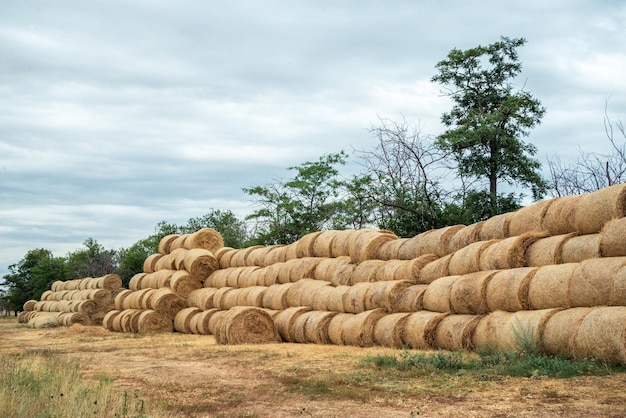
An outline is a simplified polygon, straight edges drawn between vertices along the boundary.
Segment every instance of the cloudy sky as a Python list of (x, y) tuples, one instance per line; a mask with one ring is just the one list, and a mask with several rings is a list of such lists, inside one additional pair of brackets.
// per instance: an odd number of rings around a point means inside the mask
[(558, 153), (562, 159), (575, 158), (578, 151), (609, 151), (603, 124), (605, 106), (613, 119), (626, 119), (626, 4), (622, 1), (568, 0), (484, 1), (359, 0), (323, 1), (224, 1), (160, 0), (86, 1), (6, 0), (0, 6), (0, 277), (30, 249), (47, 248), (59, 257), (82, 247), (89, 236), (109, 248), (120, 249), (150, 235), (159, 221), (182, 224), (213, 209), (229, 209), (242, 216), (254, 209), (241, 188), (262, 185), (290, 174), (285, 168), (318, 159), (323, 154), (369, 147), (375, 143), (367, 130), (381, 118), (418, 122), (423, 134), (441, 134), (440, 115), (452, 105), (430, 81), (438, 62), (453, 48), (465, 49), (498, 41), (500, 36), (525, 37), (528, 43), (519, 50), (524, 72), (517, 83), (539, 99), (548, 110), (541, 125), (527, 139), (537, 146), (542, 162)]

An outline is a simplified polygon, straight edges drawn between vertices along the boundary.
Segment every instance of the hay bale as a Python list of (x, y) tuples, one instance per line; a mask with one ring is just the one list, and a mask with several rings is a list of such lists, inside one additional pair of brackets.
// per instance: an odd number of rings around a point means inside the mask
[(173, 293), (180, 297), (180, 298), (185, 299), (192, 291), (197, 290), (203, 288), (202, 283), (195, 278), (190, 275), (187, 271), (184, 270), (174, 271), (170, 278), (169, 287)]
[(228, 247), (225, 247), (214, 253), (219, 263), (219, 268), (224, 269), (231, 267), (235, 267), (231, 262), (233, 256), (237, 253), (237, 249), (232, 248)]
[[(448, 265), (448, 275), (461, 275), (476, 272), (481, 270), (480, 262), (483, 254), (486, 251), (492, 246), (499, 242), (498, 240), (492, 240), (488, 241), (481, 241), (473, 243), (453, 253)], [(491, 270), (493, 268), (487, 268), (487, 270)]]
[(515, 214), (515, 212), (510, 212), (493, 216), (486, 220), (481, 229), (478, 235), (478, 241), (487, 241), (495, 239), (502, 240), (511, 237), (509, 229), (510, 221)]
[(437, 260), (437, 256), (434, 254), (426, 254), (419, 257), (409, 260), (402, 260), (401, 264), (395, 269), (394, 274), (393, 280), (407, 280), (416, 283), (419, 281), (420, 273), (424, 266), (433, 261)]
[(575, 263), (594, 258), (598, 258), (601, 256), (600, 243), (601, 238), (600, 234), (591, 234), (589, 235), (573, 236), (566, 240), (563, 245), (561, 251), (562, 263)]
[(606, 223), (600, 233), (600, 252), (602, 257), (611, 257), (626, 256), (626, 236), (626, 217), (614, 219)]
[(568, 290), (570, 287), (570, 283), (574, 270), (578, 267), (578, 263), (566, 263), (568, 264), (550, 265), (539, 267), (530, 280), (528, 291), (529, 309), (565, 308), (569, 306)]
[(444, 277), (449, 275), (448, 267), (452, 257), (452, 253), (443, 257), (439, 258), (424, 265), (420, 272), (417, 282), (419, 284), (428, 284), (439, 278)]
[(434, 348), (435, 331), (439, 322), (449, 314), (447, 313), (440, 313), (423, 310), (410, 314), (406, 322), (402, 336), (403, 344), (413, 349), (425, 349)]
[(73, 325), (78, 324), (86, 326), (91, 325), (91, 321), (88, 316), (80, 312), (62, 312), (60, 316), (58, 317), (57, 321), (58, 325), (62, 326), (69, 327)]
[(211, 273), (219, 268), (219, 263), (213, 254), (208, 250), (200, 248), (196, 248), (187, 251), (183, 259), (182, 266), (189, 274), (193, 278), (200, 282), (204, 281)]
[(331, 265), (330, 276), (330, 281), (333, 286), (347, 285), (351, 285), (353, 283), (353, 279), (354, 271), (356, 267), (354, 264), (347, 262), (341, 261)]
[(222, 325), (225, 317), (228, 312), (227, 310), (218, 310), (212, 314), (209, 319), (208, 326), (209, 331), (208, 335), (212, 335), (217, 336)]
[[(254, 286), (257, 286), (257, 277), (255, 273), (261, 268), (257, 266), (248, 266), (242, 268), (238, 275), (236, 276), (236, 280), (233, 287), (242, 288)], [(263, 286), (265, 279), (263, 277)]]
[(583, 318), (577, 331), (572, 340), (572, 353), (574, 358), (592, 358), (604, 363), (615, 364), (626, 364), (626, 348), (625, 344), (626, 338), (626, 307), (616, 306), (610, 307), (601, 307), (592, 311)]
[(191, 321), (193, 317), (203, 311), (199, 308), (195, 307), (189, 307), (181, 310), (177, 313), (174, 319), (174, 330), (181, 333), (189, 334), (194, 333), (191, 328)]
[(292, 307), (282, 310), (275, 316), (273, 318), (274, 323), (279, 334), (283, 340), (289, 342), (293, 342), (290, 338), (290, 332), (297, 317), (304, 313), (313, 310), (309, 307), (305, 306), (295, 306), (297, 307)]
[(574, 215), (574, 221), (575, 231), (581, 234), (594, 234), (600, 232), (603, 228), (605, 224), (615, 218), (622, 218), (626, 216), (626, 184), (617, 184), (580, 196)]
[(332, 249), (333, 243), (337, 235), (338, 231), (334, 230), (326, 230), (315, 236), (312, 245), (312, 257), (332, 257)]
[(291, 259), (279, 264), (281, 268), (278, 270), (277, 283), (283, 284), (286, 283), (292, 283), (296, 281), (295, 275), (296, 274), (292, 275), (292, 270), (296, 267), (299, 262), (299, 259)]
[(187, 306), (186, 301), (174, 293), (168, 288), (162, 288), (160, 289), (155, 289), (152, 296), (147, 304), (150, 309), (157, 311), (173, 321), (174, 318), (179, 311)]
[(151, 273), (155, 271), (156, 271), (156, 267), (158, 260), (165, 256), (162, 254), (157, 253), (149, 255), (144, 261), (143, 266), (143, 272), (147, 273)]
[(355, 314), (345, 313), (337, 313), (332, 318), (328, 325), (328, 338), (330, 343), (336, 345), (345, 345), (343, 338), (343, 332), (346, 322)]
[(189, 250), (196, 249), (205, 249), (212, 252), (224, 247), (223, 237), (219, 233), (219, 232), (211, 228), (203, 228), (191, 234), (183, 234), (187, 236), (183, 241), (183, 247)]
[(158, 246), (158, 253), (162, 254), (163, 255), (169, 254), (171, 250), (171, 245), (173, 241), (177, 239), (181, 235), (177, 234), (170, 234), (163, 236), (160, 240)]
[(190, 326), (191, 329), (194, 334), (205, 335), (211, 335), (209, 324), (212, 316), (218, 312), (224, 312), (214, 308), (212, 309), (205, 310), (193, 316)]
[(499, 271), (492, 277), (487, 286), (486, 301), (488, 309), (492, 312), (499, 310), (514, 312), (529, 309), (528, 294), (529, 286), (533, 276), (536, 272), (538, 268), (534, 267), (523, 267), (507, 270), (503, 270)]
[(497, 273), (494, 270), (490, 270), (462, 275), (458, 280), (454, 281), (450, 290), (450, 308), (452, 313), (463, 314), (482, 315), (489, 311), (486, 303), (487, 293), (487, 287), (491, 279)]
[(34, 311), (35, 306), (37, 303), (37, 301), (35, 300), (27, 300), (23, 305), (23, 311)]
[(251, 266), (255, 266), (264, 267), (265, 265), (265, 259), (267, 255), (272, 248), (271, 246), (265, 246), (259, 245), (251, 248), (248, 254), (246, 259), (246, 263)]
[(346, 266), (350, 266), (351, 269), (350, 272), (354, 269), (354, 264), (350, 264), (350, 258), (346, 256), (343, 256), (335, 258), (323, 258), (318, 261), (314, 271), (313, 272), (313, 278), (319, 280), (332, 282), (337, 281), (336, 277), (339, 270)]
[(449, 243), (448, 242), (447, 254), (451, 254), (475, 242), (480, 241), (479, 234), (486, 221), (481, 221), (460, 229), (451, 237)]
[(462, 314), (455, 314), (444, 317), (437, 325), (435, 329), (433, 344), (436, 348), (453, 351), (460, 350), (472, 350), (472, 336), (479, 322), (482, 317), (478, 315)]
[(448, 254), (449, 245), (452, 238), (456, 233), (465, 228), (465, 225), (454, 225), (446, 227), (431, 230), (417, 235), (407, 241), (399, 250), (398, 254), (400, 259), (412, 259), (425, 254), (434, 254), (441, 258)]
[(349, 255), (353, 263), (358, 263), (366, 260), (375, 259), (379, 248), (386, 242), (392, 241), (399, 238), (392, 232), (384, 230), (368, 229), (361, 229), (349, 243), (348, 248)]
[(388, 313), (383, 309), (375, 309), (355, 314), (346, 320), (342, 332), (342, 338), (345, 345), (350, 345), (362, 347), (368, 347), (374, 345), (374, 330), (377, 322)]
[(294, 283), (286, 283), (284, 284), (276, 284), (268, 287), (264, 293), (262, 299), (262, 303), (264, 308), (272, 309), (277, 310), (283, 310), (289, 308), (287, 297), (289, 290)]
[(379, 281), (390, 281), (394, 280), (396, 274), (396, 270), (400, 267), (404, 265), (408, 260), (385, 260), (381, 266), (377, 269), (376, 274), (374, 281), (378, 282)]
[(329, 325), (333, 317), (337, 315), (337, 312), (321, 311), (310, 311), (303, 314), (307, 319), (304, 325), (304, 334), (306, 342), (317, 344), (326, 344), (330, 343), (329, 330)]
[(351, 288), (351, 286), (343, 286), (339, 286), (333, 287), (333, 291), (328, 293), (326, 302), (327, 310), (329, 311), (344, 312), (344, 299), (347, 293)]
[[(316, 289), (316, 292), (310, 295), (305, 295), (304, 300), (305, 304), (304, 306), (310, 307), (314, 310), (329, 311), (337, 311), (339, 312), (342, 308), (339, 310), (335, 309), (328, 303), (329, 301), (337, 291), (336, 292), (336, 287), (328, 285), (329, 286), (323, 286)], [(337, 297), (337, 299), (341, 302), (343, 295), (341, 295), (341, 298)], [(348, 286), (343, 286), (343, 288), (348, 288)]]
[(228, 293), (233, 291), (235, 288), (227, 286), (226, 287), (218, 288), (213, 295), (213, 307), (221, 310), (225, 310), (224, 306), (225, 304), (225, 297)]
[(518, 236), (507, 238), (490, 245), (481, 252), (479, 256), (479, 262), (480, 270), (489, 270), (508, 269), (526, 266), (526, 254), (529, 246), (541, 238), (546, 237), (545, 233), (530, 232)]
[(319, 288), (330, 285), (330, 282), (316, 280), (305, 278), (298, 281), (291, 286), (287, 293), (287, 304), (291, 307), (304, 306), (310, 306), (310, 302), (308, 305), (302, 302), (304, 294), (308, 295), (309, 303), (312, 299), (312, 296), (317, 292)]
[(236, 302), (238, 306), (244, 306), (263, 307), (262, 299), (267, 287), (263, 286), (252, 286), (250, 287), (242, 288)]
[(234, 288), (223, 293), (223, 295), (221, 296), (219, 305), (215, 307), (223, 310), (227, 310), (239, 305), (238, 304), (238, 300), (244, 289)]
[(429, 284), (423, 296), (423, 303), (424, 309), (433, 312), (441, 312), (443, 313), (451, 311), (450, 301), (451, 297), (451, 290), (455, 282), (463, 276), (455, 275), (453, 276), (446, 276), (438, 279)]
[(350, 243), (358, 233), (358, 230), (348, 229), (346, 230), (340, 230), (335, 232), (335, 235), (330, 248), (330, 257), (344, 257), (349, 256), (349, 247)]
[(88, 282), (92, 285), (90, 288), (107, 289), (105, 290), (115, 291), (122, 288), (122, 280), (120, 276), (116, 274), (107, 274)]
[(138, 333), (138, 321), (139, 315), (144, 311), (139, 309), (128, 309), (123, 311), (120, 315), (121, 319), (120, 318), (121, 331), (127, 333)]
[(40, 298), (41, 301), (51, 300), (52, 296), (55, 292), (51, 290), (47, 290), (43, 292)]
[(541, 232), (546, 230), (543, 225), (546, 212), (554, 202), (554, 199), (532, 204), (515, 211), (509, 220), (509, 236), (517, 236), (527, 232)]
[(102, 326), (106, 329), (110, 331), (114, 331), (113, 326), (113, 319), (117, 316), (121, 314), (121, 310), (112, 310), (108, 312), (107, 312), (104, 317), (102, 321)]
[(164, 313), (153, 310), (144, 310), (139, 315), (137, 325), (138, 333), (142, 334), (164, 332), (173, 332), (173, 319)]
[(366, 282), (358, 283), (354, 285), (349, 287), (343, 296), (342, 303), (343, 308), (341, 310), (342, 312), (351, 313), (359, 313), (365, 311), (365, 304), (367, 292), (371, 289), (373, 283)]
[(305, 257), (298, 259), (294, 260), (294, 264), (290, 271), (290, 281), (295, 282), (301, 279), (306, 278), (313, 278), (315, 270), (320, 261), (320, 258), (310, 257)]
[(423, 309), (423, 296), (427, 288), (427, 285), (412, 285), (404, 289), (396, 298), (393, 305), (389, 311), (394, 313), (409, 312), (415, 312)]
[(553, 199), (551, 204), (546, 209), (542, 223), (542, 228), (547, 231), (552, 235), (558, 235), (576, 232), (575, 221), (575, 213), (580, 202), (581, 196), (573, 195)]
[(228, 267), (230, 268), (215, 270), (204, 282), (204, 287), (218, 288), (222, 287), (227, 286), (228, 277), (233, 269), (237, 269), (234, 267)]
[(377, 259), (386, 260), (400, 259), (399, 255), (399, 251), (402, 246), (410, 239), (408, 238), (399, 238), (394, 240), (388, 241), (382, 244), (379, 248), (377, 254)]
[(216, 335), (216, 339), (219, 344), (260, 344), (280, 342), (281, 338), (270, 315), (262, 309), (254, 307), (235, 307), (227, 311), (222, 320), (220, 326)]
[(568, 357), (572, 357), (572, 347), (573, 339), (577, 332), (584, 318), (596, 308), (582, 307), (561, 310), (555, 313), (546, 322), (543, 331), (541, 342), (541, 348), (544, 353), (548, 355), (560, 355)]
[(600, 258), (587, 260), (580, 263), (573, 273), (567, 293), (568, 295), (569, 306), (574, 307), (595, 306), (610, 305), (614, 298), (614, 286), (618, 273), (626, 264), (626, 257), (613, 257), (609, 258)]
[(124, 289), (118, 293), (117, 294), (114, 299), (114, 307), (116, 310), (120, 310), (120, 311), (124, 309), (123, 307), (125, 303), (125, 299), (135, 292), (133, 291), (128, 289)]
[(374, 340), (375, 344), (386, 347), (394, 348), (398, 349), (402, 348), (404, 343), (402, 337), (406, 323), (411, 313), (393, 313), (384, 316), (377, 321), (374, 328)]
[(188, 294), (186, 298), (186, 301), (188, 305), (197, 307), (203, 310), (207, 310), (215, 307), (213, 302), (213, 298), (218, 289), (216, 288), (202, 288), (193, 291)]
[(296, 241), (296, 245), (295, 252), (297, 258), (308, 257), (314, 257), (314, 243), (318, 236), (322, 235), (322, 231), (316, 231), (306, 234)]
[(386, 262), (383, 260), (372, 259), (370, 260), (365, 260), (358, 263), (354, 268), (352, 272), (351, 277), (350, 284), (353, 284), (367, 282), (372, 282), (376, 281), (379, 269), (383, 268)]
[(263, 269), (267, 270), (265, 271), (265, 285), (270, 286), (274, 284), (281, 284), (279, 277), (284, 266), (286, 262), (278, 262), (273, 264)]
[(129, 289), (135, 291), (141, 289), (142, 287), (141, 283), (144, 278), (144, 277), (149, 276), (148, 280), (146, 280), (146, 287), (153, 287), (149, 285), (153, 283), (152, 276), (153, 278), (155, 273), (138, 273), (134, 275), (133, 275), (130, 280), (128, 285)]
[(384, 309), (388, 312), (391, 312), (396, 304), (396, 301), (403, 291), (413, 284), (409, 281), (405, 281), (399, 280), (397, 281), (384, 281), (372, 283), (365, 296), (364, 304), (365, 310), (372, 310), (380, 308)]
[(531, 244), (528, 248), (526, 254), (526, 266), (535, 267), (545, 266), (563, 263), (562, 250), (564, 243), (576, 234), (562, 234), (564, 235), (559, 235), (541, 238)]

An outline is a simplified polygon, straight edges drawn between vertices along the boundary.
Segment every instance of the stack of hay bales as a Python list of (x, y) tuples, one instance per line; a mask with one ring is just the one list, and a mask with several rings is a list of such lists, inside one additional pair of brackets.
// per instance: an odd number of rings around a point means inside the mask
[(25, 303), (22, 311), (18, 317), (18, 323), (25, 323), (32, 328), (41, 328), (61, 326), (70, 326), (76, 323), (84, 325), (101, 325), (104, 317), (113, 307), (113, 301), (116, 294), (122, 290), (122, 280), (117, 274), (109, 274), (96, 278), (87, 278), (65, 281), (56, 281), (52, 283), (51, 288), (43, 293), (39, 301), (30, 300)]
[(218, 232), (210, 228), (203, 228), (193, 233), (168, 235), (162, 238), (159, 244), (158, 252), (147, 257), (143, 266), (143, 272), (132, 277), (129, 283), (129, 289), (125, 289), (118, 293), (114, 300), (114, 308), (103, 319), (103, 326), (110, 331), (140, 333), (172, 331), (175, 317), (182, 310), (188, 306), (185, 300), (188, 294), (196, 289), (202, 288), (204, 280), (219, 267), (218, 262), (213, 253), (223, 247), (223, 239)]
[(626, 185), (617, 185), (588, 194), (548, 200), (468, 226), (456, 225), (425, 232), (409, 238), (400, 238), (388, 231), (374, 229), (313, 232), (288, 245), (260, 246), (239, 249), (223, 248), (214, 253), (220, 266), (204, 280), (203, 287), (190, 291), (186, 298), (189, 308), (179, 313), (176, 331), (219, 335), (219, 318), (230, 309), (242, 307), (265, 313), (272, 318), (281, 339), (288, 342), (359, 345), (381, 345), (393, 347), (504, 350), (513, 349), (520, 340), (530, 340), (547, 353), (579, 357), (591, 357), (610, 362), (626, 363), (626, 220)]

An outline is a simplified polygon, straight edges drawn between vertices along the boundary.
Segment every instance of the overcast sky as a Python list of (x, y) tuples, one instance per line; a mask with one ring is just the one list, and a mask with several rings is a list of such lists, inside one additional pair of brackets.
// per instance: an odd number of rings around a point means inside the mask
[(626, 119), (626, 2), (586, 0), (464, 1), (353, 0), (335, 1), (161, 1), (157, 0), (93, 1), (4, 0), (0, 6), (0, 278), (31, 249), (46, 248), (59, 257), (81, 248), (90, 236), (109, 249), (125, 248), (153, 233), (158, 221), (183, 224), (214, 209), (231, 210), (242, 217), (254, 209), (242, 189), (290, 176), (287, 167), (318, 159), (322, 154), (371, 147), (375, 142), (367, 130), (381, 118), (414, 120), (425, 135), (441, 134), (440, 115), (450, 109), (451, 103), (430, 80), (437, 64), (453, 48), (465, 49), (498, 41), (501, 35), (528, 39), (519, 51), (523, 69), (518, 85), (541, 100), (547, 111), (542, 123), (527, 140), (535, 145), (542, 162), (558, 153), (562, 159), (576, 158), (578, 147), (586, 151), (609, 151), (603, 124), (605, 104), (612, 119)]

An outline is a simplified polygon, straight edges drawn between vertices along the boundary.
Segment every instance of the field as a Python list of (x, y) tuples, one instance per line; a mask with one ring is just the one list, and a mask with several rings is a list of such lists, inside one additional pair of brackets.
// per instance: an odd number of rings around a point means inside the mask
[(516, 377), (437, 372), (419, 376), (394, 369), (378, 367), (367, 359), (396, 354), (400, 351), (383, 348), (364, 348), (302, 344), (281, 344), (226, 346), (216, 345), (213, 337), (172, 333), (141, 335), (110, 332), (100, 327), (73, 326), (49, 329), (30, 329), (11, 318), (0, 319), (0, 355), (4, 358), (30, 356), (52, 362), (68, 361), (77, 364), (85, 384), (96, 386), (104, 381), (110, 383), (112, 395), (128, 404), (123, 413), (111, 413), (112, 416), (191, 417), (414, 417), (419, 416), (514, 417), (557, 416), (580, 417), (620, 417), (626, 415), (626, 394), (623, 390), (626, 375), (617, 371), (604, 376), (587, 376), (559, 379), (538, 376)]

